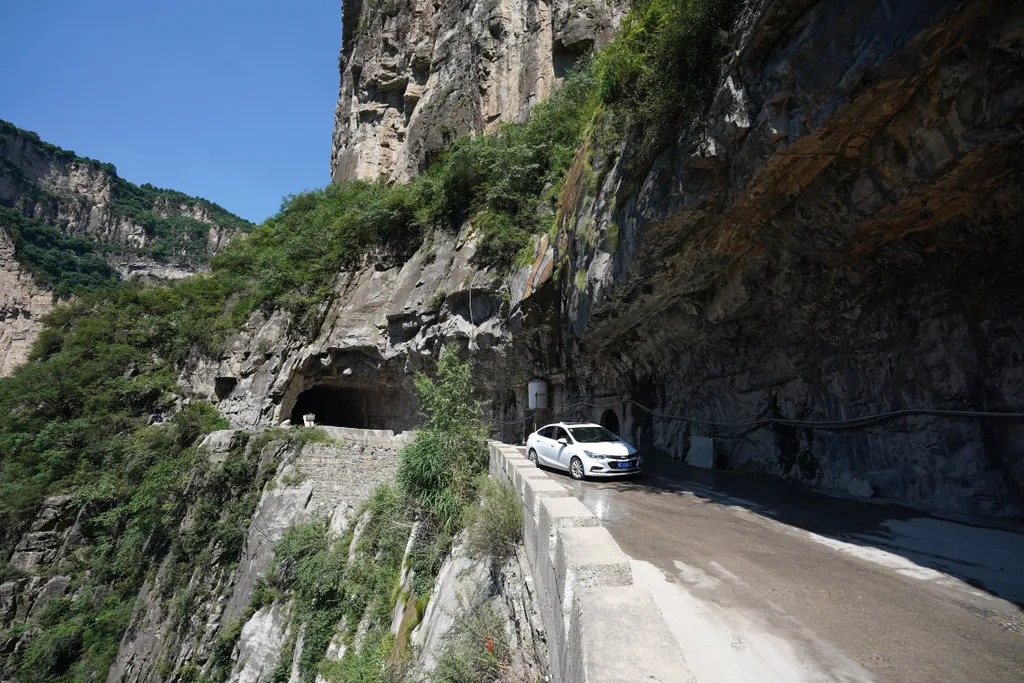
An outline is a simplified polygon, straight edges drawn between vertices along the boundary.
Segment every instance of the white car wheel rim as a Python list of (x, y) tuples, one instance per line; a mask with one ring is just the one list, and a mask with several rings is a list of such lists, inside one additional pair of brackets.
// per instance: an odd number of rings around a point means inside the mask
[(578, 460), (574, 460), (572, 464), (572, 469), (574, 476), (578, 478), (582, 477), (583, 473), (583, 469), (581, 464)]

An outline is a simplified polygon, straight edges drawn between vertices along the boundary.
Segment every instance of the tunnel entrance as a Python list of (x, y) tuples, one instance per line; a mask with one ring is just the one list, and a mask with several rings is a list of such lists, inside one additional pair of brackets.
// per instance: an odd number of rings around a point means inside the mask
[(606, 409), (602, 415), (600, 421), (600, 425), (617, 436), (620, 436), (620, 427), (619, 418), (613, 409)]
[(290, 424), (303, 425), (303, 415), (310, 413), (314, 414), (316, 424), (320, 426), (332, 426), (362, 429), (390, 429), (398, 431), (412, 427), (413, 411), (403, 408), (399, 393), (359, 388), (328, 385), (316, 385), (300, 393), (289, 416)]

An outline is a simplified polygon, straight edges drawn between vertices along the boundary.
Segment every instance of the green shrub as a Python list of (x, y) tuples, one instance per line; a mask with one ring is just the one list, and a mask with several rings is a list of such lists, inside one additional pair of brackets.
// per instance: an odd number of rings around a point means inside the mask
[(116, 283), (119, 278), (106, 259), (97, 254), (98, 244), (90, 239), (66, 234), (56, 229), (25, 218), (18, 211), (0, 205), (0, 228), (5, 229), (13, 241), (16, 259), (30, 272), (39, 284), (53, 288), (57, 295), (66, 295)]
[(682, 114), (698, 104), (704, 103), (718, 76), (718, 62), (725, 52), (724, 38), (740, 3), (736, 0), (638, 0), (626, 16), (616, 37), (596, 55), (594, 70), (600, 100), (611, 109), (620, 129), (635, 129), (639, 135), (639, 144), (630, 161), (634, 173), (639, 173), (668, 141)]
[(507, 484), (497, 482), (486, 475), (481, 475), (478, 482), (480, 505), (469, 508), (466, 524), (467, 530), (467, 550), (470, 556), (476, 558), (492, 558), (501, 563), (515, 553), (516, 548), (522, 538), (522, 515), (518, 496), (514, 488)]
[(434, 380), (423, 374), (417, 374), (415, 382), (425, 420), (414, 441), (402, 449), (397, 480), (403, 490), (417, 505), (431, 514), (443, 531), (451, 533), (457, 528), (465, 507), (474, 497), (474, 478), (485, 467), (487, 430), (479, 420), (479, 406), (473, 395), (470, 364), (459, 360), (457, 347), (450, 344), (443, 349)]

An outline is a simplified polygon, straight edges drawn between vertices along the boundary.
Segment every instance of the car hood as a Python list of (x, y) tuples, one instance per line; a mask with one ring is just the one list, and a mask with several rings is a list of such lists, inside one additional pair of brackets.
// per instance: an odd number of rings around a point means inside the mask
[(613, 456), (621, 456), (633, 454), (636, 450), (624, 442), (620, 441), (614, 442), (581, 443), (577, 444), (584, 450), (597, 454)]

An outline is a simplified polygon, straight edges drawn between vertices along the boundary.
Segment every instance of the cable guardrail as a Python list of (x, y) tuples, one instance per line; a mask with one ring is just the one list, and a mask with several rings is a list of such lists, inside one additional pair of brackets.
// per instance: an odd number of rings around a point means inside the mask
[[(903, 417), (926, 416), (967, 419), (998, 419), (1019, 420), (1024, 419), (1024, 412), (1008, 412), (910, 408), (890, 411), (857, 417), (832, 420), (803, 420), (775, 417), (767, 417), (743, 421), (723, 422), (667, 413), (653, 409), (633, 399), (623, 399), (602, 403), (595, 403), (588, 401), (578, 401), (558, 408), (557, 412), (565, 414), (579, 407), (606, 408), (629, 404), (661, 419), (682, 421), (715, 429), (734, 430), (748, 429), (777, 425), (797, 428), (836, 431), (867, 427)], [(488, 418), (490, 423), (502, 425), (519, 425), (534, 419), (533, 414), (520, 419), (508, 421)]]

